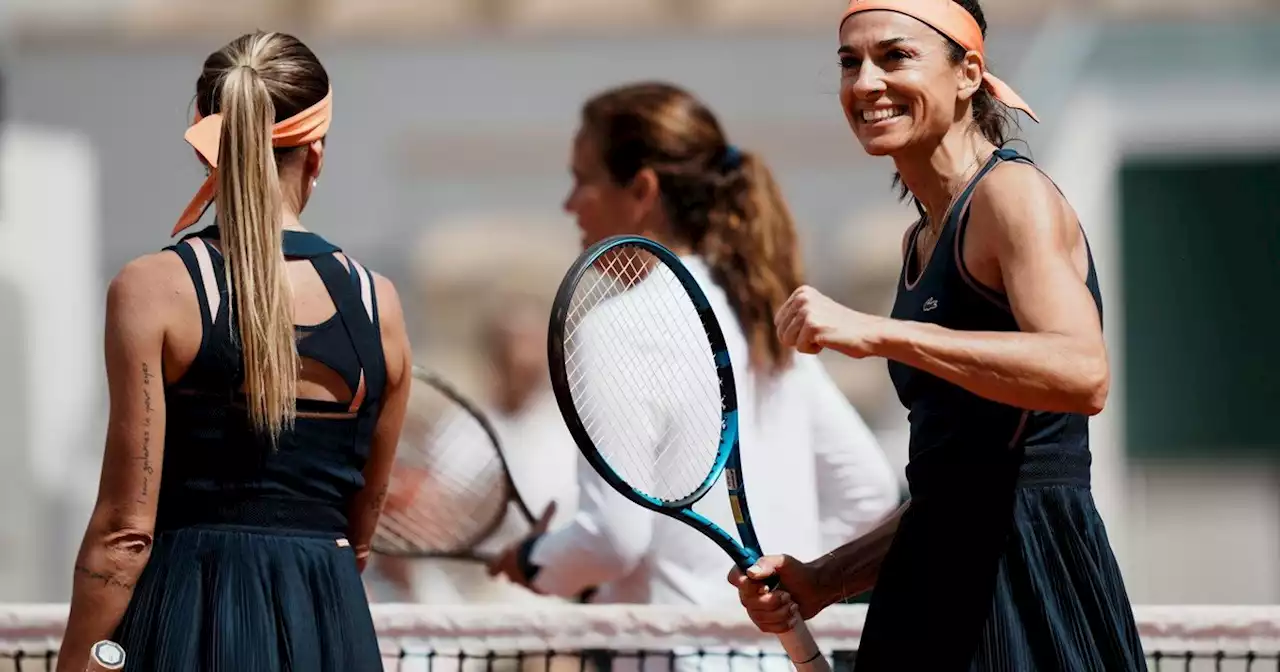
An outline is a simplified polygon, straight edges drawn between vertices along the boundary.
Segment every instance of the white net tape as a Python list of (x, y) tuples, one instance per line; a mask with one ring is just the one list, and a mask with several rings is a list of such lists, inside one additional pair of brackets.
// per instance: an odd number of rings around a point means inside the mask
[[(758, 632), (740, 609), (703, 610), (686, 607), (603, 605), (434, 606), (378, 604), (372, 608), (388, 669), (457, 669), (456, 656), (461, 652), (481, 669), (498, 669), (491, 657), (509, 658), (518, 651), (532, 659), (586, 650), (667, 652), (676, 650), (681, 656), (701, 657), (708, 651), (738, 651), (771, 656), (781, 651), (776, 639)], [(1134, 608), (1151, 669), (1180, 670), (1280, 670), (1280, 606), (1139, 606)], [(42, 669), (60, 640), (68, 606), (56, 605), (0, 605), (0, 671)], [(828, 608), (808, 625), (826, 652), (856, 651), (866, 608), (855, 604)], [(404, 661), (430, 659), (435, 664), (416, 667)], [(26, 661), (21, 666), (14, 664), (15, 655)], [(439, 664), (451, 656), (452, 665)], [(709, 669), (701, 663), (693, 668)]]

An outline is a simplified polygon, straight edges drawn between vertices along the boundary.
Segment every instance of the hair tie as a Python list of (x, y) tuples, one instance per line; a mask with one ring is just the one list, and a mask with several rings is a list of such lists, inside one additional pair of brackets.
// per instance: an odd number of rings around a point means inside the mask
[(725, 169), (730, 171), (738, 169), (742, 163), (743, 157), (742, 153), (736, 145), (728, 144), (725, 150), (724, 156), (722, 160), (722, 165)]
[[(183, 136), (203, 160), (207, 168), (206, 179), (177, 222), (171, 235), (176, 235), (196, 223), (215, 199), (217, 186), (217, 164), (219, 155), (223, 117), (219, 112), (206, 117), (202, 117), (197, 106), (192, 124)], [(312, 106), (287, 119), (274, 124), (271, 137), (273, 147), (299, 147), (308, 145), (325, 137), (330, 126), (333, 93), (331, 88), (324, 98)], [(237, 66), (253, 69), (250, 65)]]

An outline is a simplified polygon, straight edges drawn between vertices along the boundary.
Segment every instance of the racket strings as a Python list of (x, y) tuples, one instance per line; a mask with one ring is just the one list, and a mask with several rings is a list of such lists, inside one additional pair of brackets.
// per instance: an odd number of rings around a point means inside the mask
[(430, 383), (415, 379), (387, 498), (376, 535), (382, 549), (411, 553), (454, 553), (468, 550), (499, 523), (507, 511), (511, 497), (500, 452), (481, 423), (467, 410)]
[[(603, 259), (604, 268), (597, 270), (594, 282), (586, 283), (588, 290), (585, 296), (574, 302), (576, 307), (571, 309), (569, 321), (569, 340), (573, 342), (585, 315), (595, 306), (625, 291), (648, 271), (635, 255), (629, 255), (618, 249)], [(594, 436), (598, 435), (602, 424), (610, 420), (623, 419), (627, 421), (629, 433), (637, 433), (647, 428), (637, 427), (631, 422), (632, 414), (598, 412), (602, 410), (591, 396), (574, 395), (578, 399), (583, 399), (586, 403), (584, 422), (589, 433)], [(572, 389), (579, 389), (593, 369), (592, 362), (581, 362), (576, 349), (570, 348), (567, 359)], [(623, 383), (614, 376), (615, 368), (596, 367), (594, 375), (604, 375), (610, 378), (608, 382), (611, 389), (619, 389)], [(625, 352), (625, 368), (632, 370), (641, 370), (635, 353)], [(621, 409), (608, 409), (615, 412)]]
[[(624, 247), (597, 260), (594, 277), (584, 278), (577, 287), (566, 322), (565, 355), (566, 371), (579, 416), (602, 457), (630, 485), (660, 500), (673, 501), (686, 497), (702, 485), (714, 465), (716, 454), (706, 446), (718, 444), (721, 418), (721, 398), (715, 362), (695, 306), (673, 272), (649, 253)], [(678, 344), (678, 347), (660, 347), (656, 344)]]
[(467, 465), (476, 455), (450, 455), (463, 452), (453, 448), (438, 456), (406, 456), (416, 464), (433, 463), (441, 467), (431, 471), (406, 465), (401, 469), (390, 497), (395, 500), (389, 508), (386, 523), (388, 530), (406, 542), (422, 544), (422, 540), (431, 540), (430, 547), (446, 550), (462, 546), (473, 535), (472, 531), (483, 527), (496, 513), (496, 509), (501, 500), (495, 497), (492, 488), (502, 486), (501, 465), (492, 463)]
[[(589, 308), (624, 291), (647, 272), (634, 255), (613, 254), (599, 275), (597, 282), (590, 284), (587, 296), (578, 302), (578, 309), (573, 311), (571, 318), (574, 327), (570, 333), (571, 340), (577, 332), (576, 325), (580, 324)], [(600, 412), (601, 408), (592, 397), (580, 397), (587, 403), (587, 411), (584, 424), (592, 435), (598, 435), (601, 424), (612, 419), (622, 418), (626, 420), (628, 432), (634, 434), (650, 428), (636, 427), (631, 421), (634, 415), (615, 412), (623, 409), (610, 408), (613, 413)], [(580, 363), (575, 350), (570, 356), (571, 371), (570, 375), (571, 385), (578, 390), (592, 368), (590, 363)], [(638, 354), (625, 350), (620, 358), (625, 360), (623, 368), (633, 371), (650, 370), (638, 361)], [(615, 368), (601, 368), (596, 372), (610, 378), (608, 383), (611, 388), (618, 389), (622, 383), (615, 375)], [(663, 435), (658, 440), (666, 438), (670, 432), (670, 425), (663, 428)], [(625, 259), (624, 267), (618, 268), (617, 259)]]
[[(673, 435), (672, 430), (680, 426), (696, 425), (690, 409), (703, 408), (714, 400), (712, 395), (706, 394), (700, 403), (680, 405), (685, 423), (664, 423), (664, 430), (657, 443), (657, 453), (653, 459), (656, 464), (661, 465), (667, 456), (676, 459), (686, 454), (678, 451), (673, 454), (672, 449), (682, 445), (681, 439), (686, 437)], [(681, 488), (677, 489), (681, 496), (687, 494), (700, 485), (707, 472), (696, 460), (681, 460), (678, 465), (684, 478), (681, 482), (691, 482), (693, 487), (688, 489)], [(683, 290), (670, 272), (662, 266), (663, 272), (656, 275), (667, 284), (665, 288), (673, 297), (683, 297)], [(652, 312), (646, 311), (637, 316), (648, 321), (645, 327), (653, 331), (661, 331), (660, 325), (654, 323)], [(678, 337), (681, 342), (692, 343), (702, 335), (692, 333), (686, 328)], [(640, 370), (648, 371), (650, 383), (658, 379), (658, 369), (654, 367), (644, 367)], [(676, 321), (677, 325), (687, 325), (687, 321)], [(648, 387), (654, 390), (659, 386), (655, 383)], [(633, 316), (640, 311), (631, 310)], [(693, 387), (688, 391), (696, 391), (698, 387)], [(696, 319), (696, 310), (693, 315)]]
[[(577, 302), (577, 309), (571, 311), (571, 321), (575, 326), (570, 332), (572, 338), (586, 313), (594, 306), (625, 291), (647, 276), (649, 271), (638, 255), (628, 254), (623, 250), (615, 250), (604, 260), (604, 267), (598, 271), (596, 282), (589, 283), (587, 295)], [(611, 408), (604, 413), (593, 397), (579, 395), (587, 407), (584, 422), (590, 434), (599, 435), (598, 429), (603, 423), (621, 418), (626, 420), (628, 434), (634, 435), (647, 430), (652, 431), (653, 427), (637, 427), (630, 421), (636, 416), (626, 413), (625, 409)], [(652, 371), (651, 367), (642, 365), (634, 351), (623, 350), (614, 354), (616, 359), (625, 360), (623, 368), (632, 371)], [(592, 368), (589, 362), (583, 365), (575, 365), (572, 385), (576, 390)], [(596, 374), (602, 373), (610, 378), (608, 384), (611, 389), (618, 389), (623, 383), (614, 376), (615, 369), (600, 367)], [(665, 425), (661, 436), (657, 437), (659, 445), (670, 436), (671, 425)], [(635, 474), (646, 466), (633, 459), (630, 472)], [(576, 362), (575, 352), (569, 357)], [(631, 311), (631, 318), (636, 318), (635, 311)]]

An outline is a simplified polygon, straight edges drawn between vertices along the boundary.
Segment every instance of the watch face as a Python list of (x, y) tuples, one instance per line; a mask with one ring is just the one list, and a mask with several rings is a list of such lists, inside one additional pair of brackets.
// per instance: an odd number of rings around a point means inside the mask
[(96, 663), (103, 667), (113, 670), (122, 668), (125, 660), (125, 653), (123, 649), (120, 645), (110, 641), (101, 641), (94, 645), (92, 652), (93, 657)]

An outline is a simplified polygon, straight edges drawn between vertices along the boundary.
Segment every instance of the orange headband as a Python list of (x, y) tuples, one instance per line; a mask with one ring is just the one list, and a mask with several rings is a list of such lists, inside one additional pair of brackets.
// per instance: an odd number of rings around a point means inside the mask
[(985, 70), (984, 41), (981, 28), (973, 16), (960, 5), (952, 0), (852, 0), (841, 20), (841, 24), (855, 13), (874, 10), (887, 10), (910, 16), (926, 24), (967, 50), (977, 52), (984, 60), (983, 85), (999, 100), (1009, 107), (1023, 111), (1038, 123), (1038, 118), (1027, 103), (1007, 84)]
[[(179, 219), (171, 235), (175, 235), (196, 223), (216, 196), (217, 167), (222, 131), (222, 115), (217, 113), (202, 118), (197, 107), (192, 126), (185, 133), (184, 138), (210, 167), (210, 173)], [(299, 147), (308, 145), (325, 137), (331, 123), (332, 93), (331, 89), (321, 101), (297, 114), (274, 125), (272, 131), (272, 147)]]

